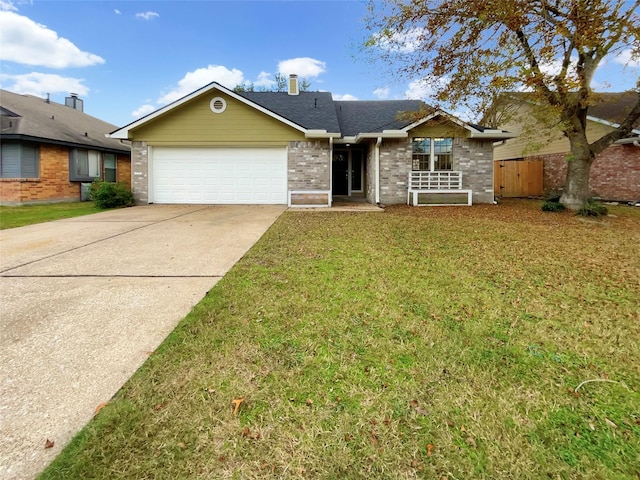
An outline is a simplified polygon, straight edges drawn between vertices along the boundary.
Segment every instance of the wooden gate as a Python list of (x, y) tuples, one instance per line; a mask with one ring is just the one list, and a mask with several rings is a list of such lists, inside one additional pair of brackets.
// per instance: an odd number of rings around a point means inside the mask
[(506, 160), (494, 162), (494, 194), (499, 197), (518, 197), (543, 196), (543, 160)]

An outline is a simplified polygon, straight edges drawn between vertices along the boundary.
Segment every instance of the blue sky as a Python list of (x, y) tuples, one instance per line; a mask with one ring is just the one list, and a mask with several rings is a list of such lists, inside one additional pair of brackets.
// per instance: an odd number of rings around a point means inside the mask
[[(267, 88), (276, 73), (295, 73), (311, 82), (311, 90), (331, 91), (336, 99), (428, 98), (429, 91), (421, 87), (417, 79), (399, 79), (390, 74), (389, 66), (370, 62), (360, 49), (368, 33), (365, 28), (366, 3), (362, 1), (116, 1), (0, 0), (0, 84), (3, 89), (47, 97), (61, 103), (70, 92), (78, 93), (84, 100), (85, 112), (120, 127), (212, 81), (231, 87), (247, 81)], [(633, 87), (640, 71), (638, 62), (624, 68), (622, 57), (606, 62), (594, 80), (600, 90), (619, 91)]]

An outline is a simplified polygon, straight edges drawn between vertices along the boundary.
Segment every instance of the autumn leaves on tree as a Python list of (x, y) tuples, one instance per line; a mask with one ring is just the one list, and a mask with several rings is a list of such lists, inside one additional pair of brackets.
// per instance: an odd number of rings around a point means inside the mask
[[(561, 130), (570, 142), (567, 177), (561, 201), (567, 206), (576, 209), (583, 205), (590, 196), (589, 171), (596, 156), (614, 142), (629, 135), (640, 116), (640, 99), (617, 128), (597, 139), (588, 141), (586, 131), (588, 109), (599, 101), (598, 94), (592, 90), (593, 76), (606, 59), (624, 52), (632, 63), (640, 60), (640, 18), (637, 12), (640, 0), (431, 0), (419, 1), (388, 0), (384, 2), (370, 1), (367, 24), (372, 33), (367, 45), (390, 64), (401, 65), (400, 74), (409, 78), (419, 77), (435, 92), (435, 100), (455, 108), (466, 107), (478, 112), (486, 112), (506, 92), (529, 92), (530, 103)], [(640, 78), (633, 89), (640, 93)]]

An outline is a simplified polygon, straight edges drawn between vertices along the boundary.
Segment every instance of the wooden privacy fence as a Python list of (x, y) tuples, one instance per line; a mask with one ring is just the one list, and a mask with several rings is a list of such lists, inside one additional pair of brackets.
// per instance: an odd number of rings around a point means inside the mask
[(503, 160), (494, 162), (494, 195), (500, 197), (518, 197), (543, 196), (543, 160)]

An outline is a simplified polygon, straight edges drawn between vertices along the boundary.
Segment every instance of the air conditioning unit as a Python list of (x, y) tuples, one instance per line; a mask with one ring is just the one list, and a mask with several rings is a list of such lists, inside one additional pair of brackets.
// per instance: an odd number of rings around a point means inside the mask
[(80, 201), (84, 202), (87, 201), (91, 201), (91, 194), (90, 190), (92, 184), (90, 183), (81, 183)]

